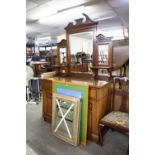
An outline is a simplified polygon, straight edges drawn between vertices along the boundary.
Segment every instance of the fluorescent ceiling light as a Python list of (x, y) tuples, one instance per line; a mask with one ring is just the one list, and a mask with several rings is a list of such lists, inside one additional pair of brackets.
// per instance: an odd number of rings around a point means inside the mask
[(66, 21), (67, 19), (76, 18), (80, 16), (82, 16), (82, 14), (84, 11), (84, 6), (79, 6), (81, 7), (78, 7), (66, 10), (58, 13), (52, 16), (46, 17), (48, 18), (43, 18), (39, 20), (39, 23), (46, 24), (57, 23), (61, 23)]
[(31, 11), (32, 12), (27, 13), (27, 18), (34, 20), (36, 20), (42, 18), (46, 16), (52, 15), (56, 13), (57, 13), (57, 11), (53, 9), (52, 9), (49, 7), (44, 7), (46, 6), (42, 7), (41, 5), (41, 7)]
[(50, 16), (58, 12), (59, 11), (67, 9), (73, 7), (81, 5), (86, 1), (84, 0), (58, 0), (60, 1), (56, 0), (52, 0), (54, 1), (51, 1), (36, 7), (31, 9), (27, 11), (27, 18), (33, 20), (35, 20), (49, 16)]

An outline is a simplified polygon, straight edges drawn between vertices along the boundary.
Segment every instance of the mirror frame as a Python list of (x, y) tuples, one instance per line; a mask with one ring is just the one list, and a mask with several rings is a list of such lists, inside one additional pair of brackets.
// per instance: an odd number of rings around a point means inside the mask
[(83, 18), (77, 19), (74, 21), (77, 23), (73, 24), (73, 22), (70, 22), (65, 28), (66, 32), (67, 44), (67, 54), (66, 52), (67, 60), (68, 72), (70, 75), (71, 71), (71, 55), (70, 46), (70, 42), (69, 38), (70, 34), (72, 34), (84, 32), (91, 32), (89, 31), (93, 32), (93, 60), (92, 65), (97, 65), (98, 63), (98, 58), (96, 42), (96, 38), (97, 24), (99, 23), (92, 20), (88, 17), (89, 16), (83, 13), (84, 18), (85, 16), (85, 21)]
[[(99, 56), (99, 47), (97, 46), (102, 45), (108, 45), (108, 63), (106, 64), (99, 64), (99, 62), (97, 66), (112, 66), (112, 53), (111, 46), (112, 38), (114, 37), (105, 37), (104, 35), (100, 34), (99, 33), (97, 37), (96, 35), (97, 52)], [(98, 59), (99, 61), (99, 58)]]
[[(67, 43), (66, 39), (62, 39), (57, 45), (58, 49), (58, 65), (60, 65), (60, 49), (62, 48), (66, 48), (66, 57), (67, 55)], [(66, 65), (67, 63), (67, 57), (66, 59)]]

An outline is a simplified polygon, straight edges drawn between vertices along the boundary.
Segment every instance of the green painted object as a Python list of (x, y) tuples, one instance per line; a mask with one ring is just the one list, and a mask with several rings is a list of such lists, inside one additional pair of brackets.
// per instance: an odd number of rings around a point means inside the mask
[(86, 144), (87, 134), (87, 124), (88, 108), (88, 86), (86, 85), (79, 85), (72, 83), (66, 83), (59, 81), (61, 82), (57, 81), (53, 81), (53, 91), (54, 93), (58, 93), (58, 88), (66, 89), (67, 90), (71, 90), (76, 92), (80, 92), (81, 94), (81, 113), (80, 128), (80, 142), (84, 144)]

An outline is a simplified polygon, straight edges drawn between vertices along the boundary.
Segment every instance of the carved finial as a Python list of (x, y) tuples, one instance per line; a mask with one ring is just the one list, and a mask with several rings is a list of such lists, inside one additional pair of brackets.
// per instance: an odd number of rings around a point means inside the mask
[(90, 19), (89, 16), (84, 13), (81, 14), (86, 18), (85, 22), (83, 18), (77, 19), (75, 21), (75, 25), (73, 25), (73, 22), (71, 22), (65, 27), (65, 31), (66, 30), (76, 27), (80, 25), (81, 27), (81, 25), (92, 24), (96, 24), (99, 22), (96, 22)]
[(82, 13), (84, 17), (85, 15), (86, 21), (84, 22), (89, 23), (97, 23), (95, 21), (91, 20), (89, 16), (87, 14), (83, 13)]

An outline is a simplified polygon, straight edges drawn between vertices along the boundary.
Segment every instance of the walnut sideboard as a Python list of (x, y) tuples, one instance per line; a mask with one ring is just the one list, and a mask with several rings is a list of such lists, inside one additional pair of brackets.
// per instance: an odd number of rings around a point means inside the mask
[(45, 121), (50, 122), (51, 122), (52, 114), (52, 80), (57, 80), (75, 83), (77, 82), (78, 84), (80, 81), (80, 84), (84, 83), (88, 83), (89, 87), (89, 91), (88, 108), (88, 122), (87, 135), (88, 139), (93, 140), (91, 141), (97, 142), (99, 137), (98, 126), (99, 120), (110, 111), (110, 105), (107, 101), (108, 97), (108, 90), (110, 86), (111, 88), (111, 82), (108, 82), (99, 80), (89, 79), (85, 79), (69, 77), (54, 77), (52, 78), (46, 78), (42, 79), (42, 93), (43, 117)]

